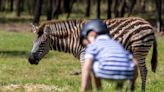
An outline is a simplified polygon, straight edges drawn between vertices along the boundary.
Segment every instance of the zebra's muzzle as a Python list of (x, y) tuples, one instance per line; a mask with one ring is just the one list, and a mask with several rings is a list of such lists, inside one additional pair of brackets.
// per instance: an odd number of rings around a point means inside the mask
[(39, 62), (39, 58), (38, 60), (34, 54), (31, 54), (28, 59), (29, 63), (32, 64), (37, 65)]

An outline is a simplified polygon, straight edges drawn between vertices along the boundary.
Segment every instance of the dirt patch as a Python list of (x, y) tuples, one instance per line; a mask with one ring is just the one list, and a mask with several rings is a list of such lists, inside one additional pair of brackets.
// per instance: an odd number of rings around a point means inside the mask
[(4, 31), (17, 32), (31, 32), (31, 27), (30, 23), (0, 23), (0, 31)]
[[(13, 22), (9, 23), (0, 23), (0, 31), (4, 31), (17, 32), (32, 32), (32, 29), (31, 22), (26, 22), (20, 23)], [(156, 26), (155, 25), (156, 22), (154, 21), (150, 21), (149, 19), (149, 21), (153, 26), (155, 31), (156, 30), (157, 30)], [(160, 35), (163, 36), (164, 34), (164, 32), (161, 33), (160, 31)], [(162, 27), (163, 32), (164, 31), (164, 27)]]
[(0, 92), (7, 92), (11, 91), (14, 92), (20, 90), (24, 92), (38, 92), (43, 91), (50, 92), (54, 91), (52, 92), (64, 92), (64, 91), (66, 88), (63, 89), (55, 86), (53, 85), (38, 84), (23, 84), (25, 85), (17, 84), (9, 84), (11, 85), (1, 86), (0, 87)]

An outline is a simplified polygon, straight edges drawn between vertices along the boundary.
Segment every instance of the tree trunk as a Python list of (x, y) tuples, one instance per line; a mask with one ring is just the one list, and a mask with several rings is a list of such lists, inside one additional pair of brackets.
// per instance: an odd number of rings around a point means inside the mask
[(112, 2), (112, 0), (108, 0), (108, 13), (107, 17), (109, 20), (112, 16), (111, 8)]
[(122, 0), (122, 2), (120, 6), (120, 7), (119, 11), (120, 9), (119, 13), (120, 11), (119, 17), (124, 17), (125, 12), (126, 0)]
[(155, 0), (156, 7), (157, 13), (157, 28), (158, 32), (161, 32), (162, 22), (161, 14), (162, 10), (162, 0)]
[(90, 12), (91, 0), (86, 0), (86, 11), (85, 15), (86, 17), (90, 17)]
[(20, 8), (21, 0), (16, 0), (16, 16), (18, 16), (19, 18), (21, 10)]
[(27, 5), (27, 9), (28, 13), (32, 15), (33, 13), (34, 15), (35, 5), (35, 1), (37, 0), (31, 0), (33, 1), (28, 0), (27, 2), (26, 0)]
[(137, 0), (132, 0), (129, 2), (130, 4), (128, 8), (128, 16), (130, 16), (132, 14), (134, 7), (136, 4)]
[(60, 10), (60, 8), (61, 0), (53, 0), (53, 2), (51, 3), (53, 3), (52, 16), (53, 18), (54, 16), (57, 20)]
[(119, 13), (118, 8), (119, 7), (118, 3), (119, 5), (118, 0), (114, 0), (114, 16), (117, 17), (119, 16)]
[[(146, 12), (145, 0), (140, 0), (141, 6), (141, 12), (144, 13)], [(157, 0), (155, 0), (155, 1), (156, 1)]]
[(0, 0), (0, 11), (2, 11), (2, 0)]
[(70, 3), (73, 1), (71, 0), (64, 0), (63, 5), (64, 3), (64, 12), (68, 13), (70, 10)]
[(14, 0), (10, 0), (10, 12), (14, 11), (13, 10), (13, 8)]
[(42, 0), (36, 0), (35, 10), (33, 23), (36, 24), (38, 24), (40, 20), (41, 12), (42, 4)]
[(92, 5), (96, 5), (97, 0), (91, 0)]
[(52, 18), (52, 0), (48, 0), (48, 4), (47, 9), (48, 7), (47, 12), (47, 20), (51, 20)]
[(75, 2), (75, 0), (70, 0), (69, 8), (67, 12), (68, 13), (67, 18), (68, 19), (69, 18), (72, 11), (73, 6)]
[(20, 4), (20, 9), (22, 13), (24, 10), (24, 0), (19, 0), (21, 1)]
[(101, 13), (100, 9), (101, 5), (101, 0), (97, 0), (97, 18), (100, 18), (100, 13)]
[(0, 11), (5, 11), (6, 10), (5, 3), (6, 5), (6, 1), (4, 0), (0, 0)]

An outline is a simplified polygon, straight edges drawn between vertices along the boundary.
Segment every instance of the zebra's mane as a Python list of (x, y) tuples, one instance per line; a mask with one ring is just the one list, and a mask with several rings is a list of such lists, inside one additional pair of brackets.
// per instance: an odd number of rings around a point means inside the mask
[[(44, 31), (45, 26), (59, 24), (57, 25), (61, 25), (65, 23), (66, 24), (70, 25), (71, 24), (75, 25), (76, 24), (82, 24), (80, 25), (81, 27), (83, 23), (84, 24), (88, 21), (93, 19), (73, 19), (71, 20), (56, 20), (46, 21), (41, 24), (38, 28), (36, 32), (40, 37), (43, 33), (43, 29)], [(112, 28), (111, 25), (112, 24), (113, 26), (113, 21), (115, 23), (119, 22), (118, 23), (121, 21), (124, 21), (128, 19), (135, 20), (139, 20), (143, 21), (144, 19), (137, 17), (130, 17), (126, 18), (121, 18), (107, 19), (101, 19), (104, 20), (104, 21), (108, 26)], [(63, 27), (61, 26), (60, 26), (61, 28)], [(114, 25), (113, 27), (115, 27)]]
[(57, 24), (68, 23), (69, 25), (70, 22), (75, 24), (78, 23), (83, 23), (84, 21), (84, 23), (88, 20), (82, 19), (74, 19), (70, 20), (56, 20), (46, 21), (39, 25), (39, 26), (36, 32), (38, 35), (42, 35), (43, 33), (43, 31), (46, 25)]

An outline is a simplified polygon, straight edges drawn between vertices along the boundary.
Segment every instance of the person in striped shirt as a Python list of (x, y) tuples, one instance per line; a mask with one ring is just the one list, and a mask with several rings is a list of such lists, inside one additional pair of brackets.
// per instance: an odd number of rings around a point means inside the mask
[[(80, 38), (81, 43), (86, 47), (84, 59), (85, 59), (84, 63), (82, 67), (82, 75), (81, 92), (87, 91), (90, 79), (90, 75), (92, 74), (95, 81), (96, 89), (99, 90), (101, 89), (101, 79), (114, 80), (118, 81), (117, 82), (116, 88), (117, 90), (121, 90), (123, 83), (126, 80), (133, 80), (136, 68), (136, 62), (134, 58), (133, 60), (132, 54), (123, 48), (123, 46), (118, 42), (112, 39), (111, 38), (107, 33), (107, 27), (105, 23), (102, 22), (104, 21), (98, 20), (91, 20), (91, 21), (85, 24), (81, 31)], [(134, 88), (131, 89), (134, 90)]]

